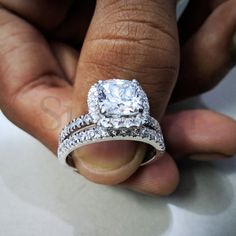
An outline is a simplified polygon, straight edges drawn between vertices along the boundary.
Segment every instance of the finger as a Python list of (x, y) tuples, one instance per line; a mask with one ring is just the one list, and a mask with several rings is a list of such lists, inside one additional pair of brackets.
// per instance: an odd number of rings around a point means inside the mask
[(236, 152), (236, 121), (226, 116), (212, 111), (204, 110), (194, 110), (190, 111), (185, 111), (166, 115), (162, 121), (163, 131), (166, 138), (167, 144), (167, 148), (169, 152), (177, 157), (185, 156), (191, 154), (218, 154), (224, 156), (233, 156)]
[(74, 46), (80, 45), (84, 39), (86, 32), (93, 14), (95, 4), (95, 0), (85, 1), (63, 0), (58, 1), (52, 0), (34, 0), (30, 1), (20, 0), (17, 1), (13, 0), (0, 0), (0, 4), (1, 4), (10, 11), (15, 12), (19, 16), (25, 19), (39, 28), (48, 36), (57, 40), (61, 40), (65, 42), (70, 43)]
[[(162, 114), (165, 108), (174, 85), (178, 68), (178, 44), (176, 28), (175, 11), (175, 5), (173, 1), (129, 1), (125, 3), (122, 1), (107, 1), (97, 1), (94, 17), (91, 24), (81, 53), (76, 75), (74, 99), (74, 107), (76, 116), (87, 112), (87, 94), (90, 86), (99, 80), (118, 78), (130, 80), (134, 78), (138, 80), (148, 95), (152, 114), (158, 119)], [(89, 145), (74, 152), (74, 160), (80, 172), (87, 178), (95, 182), (106, 183), (105, 176), (109, 173), (109, 184), (113, 184), (121, 182), (125, 180), (137, 170), (144, 155), (136, 155), (139, 149), (137, 143), (128, 141), (122, 144), (123, 148), (119, 148), (119, 143), (101, 143), (94, 148)], [(103, 166), (109, 166), (113, 171), (111, 173)], [(92, 167), (88, 163), (97, 163)], [(106, 150), (101, 152), (96, 151), (99, 149)]]
[(95, 0), (90, 0), (88, 1), (73, 1), (73, 3), (70, 8), (64, 20), (59, 25), (49, 32), (49, 33), (52, 37), (57, 39), (71, 44), (75, 47), (80, 49), (83, 42), (90, 23), (93, 15), (96, 2)]
[(21, 0), (14, 1), (16, 0), (0, 0), (0, 4), (5, 7), (4, 8), (16, 13), (21, 17), (38, 26), (41, 28), (49, 30), (49, 29), (53, 29), (59, 25), (66, 17), (73, 3), (73, 0), (62, 0), (58, 1), (50, 0), (33, 0), (29, 1)]
[(73, 48), (63, 43), (57, 42), (53, 42), (55, 43), (51, 43), (51, 48), (54, 54), (68, 81), (72, 86), (74, 83), (75, 76), (76, 72), (76, 69), (79, 57), (79, 52)]
[(181, 17), (178, 22), (179, 36), (181, 45), (185, 45), (183, 44), (198, 31), (201, 26), (210, 14), (211, 12), (209, 5), (209, 1), (207, 0), (191, 0), (187, 6)]
[(236, 28), (236, 8), (235, 1), (226, 1), (218, 6), (207, 19), (198, 31), (183, 47), (181, 51), (182, 59), (179, 77), (173, 96), (173, 100), (195, 95), (206, 91), (214, 87), (224, 76), (235, 63), (236, 59), (236, 44), (235, 40)]
[(147, 194), (154, 195), (168, 195), (172, 193), (176, 188), (179, 182), (179, 173), (175, 163), (171, 157), (167, 153), (157, 161), (149, 165), (145, 166), (141, 168), (133, 175), (127, 180), (120, 185), (124, 186), (135, 191)]
[(184, 12), (178, 22), (179, 36), (180, 40), (180, 44), (182, 45), (198, 31), (212, 12), (221, 4), (229, 0), (191, 0), (187, 6), (186, 10)]
[(0, 59), (1, 63), (0, 70), (0, 85), (1, 89), (0, 98), (0, 106), (6, 116), (17, 125), (33, 135), (44, 143), (47, 147), (56, 152), (56, 143), (58, 131), (64, 121), (59, 119), (66, 119), (62, 115), (66, 110), (64, 106), (70, 102), (71, 87), (66, 80), (65, 76), (58, 63), (55, 59), (51, 51), (49, 46), (44, 39), (41, 34), (24, 21), (5, 10), (0, 8)]

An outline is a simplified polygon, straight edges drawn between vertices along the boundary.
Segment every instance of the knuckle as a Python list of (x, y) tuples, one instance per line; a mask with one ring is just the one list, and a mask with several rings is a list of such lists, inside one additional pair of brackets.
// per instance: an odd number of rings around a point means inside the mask
[[(103, 7), (99, 7), (102, 11), (94, 22), (93, 33), (87, 40), (96, 47), (96, 48), (103, 53), (100, 54), (104, 61), (104, 53), (106, 54), (106, 58), (109, 58), (109, 61), (118, 61), (119, 59), (126, 64), (143, 64), (144, 67), (153, 69), (157, 64), (162, 68), (165, 67), (177, 67), (176, 62), (178, 59), (178, 39), (176, 29), (171, 23), (172, 21), (164, 14), (164, 10), (157, 11), (158, 7), (156, 1), (145, 1), (145, 2), (136, 0), (128, 2), (126, 1), (112, 1), (108, 0), (99, 2), (103, 2)], [(99, 25), (103, 25), (103, 27), (98, 27)]]
[[(117, 77), (115, 78), (137, 79), (142, 84), (150, 99), (151, 103), (155, 103), (157, 94), (166, 98), (172, 88), (178, 73), (179, 65), (179, 46), (177, 34), (175, 26), (170, 23), (173, 22), (164, 14), (164, 10), (158, 12), (158, 8), (155, 1), (141, 1), (136, 0), (132, 1), (107, 1), (103, 1), (103, 9), (101, 6), (97, 7), (98, 11), (88, 33), (85, 44), (86, 48), (86, 56), (80, 58), (80, 65), (90, 74), (89, 78), (91, 85), (94, 80)], [(109, 2), (110, 4), (105, 5), (104, 2)], [(124, 2), (128, 4), (119, 4)], [(149, 3), (149, 6), (144, 5)]]
[[(146, 84), (150, 86), (159, 82), (161, 77), (168, 81), (173, 81), (177, 77), (179, 64), (178, 53), (177, 49), (174, 53), (169, 52), (168, 49), (158, 48), (160, 49), (155, 50), (146, 46), (141, 45), (140, 43), (125, 39), (102, 38), (104, 39), (97, 39), (90, 43), (90, 48), (93, 50), (87, 50), (87, 55), (86, 60), (81, 57), (80, 64), (87, 68), (91, 68), (90, 71), (94, 71), (101, 74), (101, 78), (106, 78), (108, 74), (110, 77), (114, 77), (118, 76), (125, 77), (128, 75), (132, 78), (136, 78), (143, 81)], [(96, 48), (96, 50), (92, 49)]]
[[(104, 70), (108, 70), (110, 73), (119, 71), (117, 70), (129, 71), (129, 72), (142, 75), (161, 70), (170, 72), (175, 77), (178, 71), (179, 61), (179, 49), (177, 36), (173, 36), (153, 19), (149, 19), (133, 9), (131, 10), (120, 10), (117, 17), (113, 15), (111, 20), (105, 20), (102, 30), (99, 31), (95, 29), (92, 36), (87, 38), (87, 45), (93, 50), (87, 50), (88, 55), (86, 63), (91, 63), (99, 67)], [(100, 24), (101, 22), (96, 23)]]
[[(166, 12), (165, 10), (157, 10), (158, 8), (156, 1), (144, 1), (131, 1), (127, 3), (124, 1), (114, 1), (108, 9), (102, 11), (102, 17), (98, 17), (97, 25), (102, 23), (104, 27), (98, 32), (105, 37), (126, 39), (127, 41), (136, 42), (147, 43), (147, 46), (151, 46), (155, 48), (156, 44), (156, 39), (163, 40), (164, 43), (167, 39), (167, 42), (177, 43), (178, 39), (177, 38), (176, 28), (172, 24), (174, 21)], [(105, 32), (102, 30), (105, 29)]]
[[(150, 50), (146, 48), (140, 47), (140, 45), (135, 42), (131, 42), (126, 40), (106, 39), (92, 41), (91, 50), (86, 50), (87, 56), (80, 59), (80, 65), (88, 72), (89, 70), (88, 83), (91, 84), (96, 80), (107, 78), (137, 79), (141, 83), (149, 98), (150, 103), (153, 108), (153, 114), (160, 114), (164, 107), (166, 99), (169, 95), (172, 89), (178, 74), (178, 63), (177, 52), (171, 54), (169, 51), (163, 50), (153, 53), (154, 49)], [(161, 102), (164, 105), (160, 105)], [(159, 98), (157, 99), (157, 94)], [(92, 49), (96, 48), (96, 50)]]

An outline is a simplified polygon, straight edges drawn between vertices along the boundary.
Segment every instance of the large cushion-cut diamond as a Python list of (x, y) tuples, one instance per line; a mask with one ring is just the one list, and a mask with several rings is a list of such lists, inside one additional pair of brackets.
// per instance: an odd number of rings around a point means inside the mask
[(144, 108), (142, 97), (139, 92), (137, 84), (135, 82), (124, 80), (112, 79), (114, 80), (107, 80), (100, 83), (99, 88), (99, 97), (98, 104), (100, 112), (107, 117), (118, 117), (123, 116), (127, 117), (134, 116), (138, 114), (143, 112)]

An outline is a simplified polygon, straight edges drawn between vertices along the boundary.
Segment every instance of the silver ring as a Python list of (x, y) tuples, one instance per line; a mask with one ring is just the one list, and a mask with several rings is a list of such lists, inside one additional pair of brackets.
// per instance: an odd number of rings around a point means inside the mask
[(88, 114), (83, 115), (73, 120), (67, 125), (63, 129), (60, 134), (58, 152), (58, 160), (63, 164), (67, 166), (73, 167), (71, 156), (72, 152), (85, 145), (100, 142), (118, 140), (132, 140), (149, 144), (149, 150), (141, 164), (142, 166), (150, 163), (162, 155), (165, 151), (165, 146), (163, 137), (160, 126), (157, 120), (150, 116), (148, 97), (136, 80), (128, 81), (130, 80), (112, 79), (111, 80), (99, 81), (92, 86), (88, 93)]

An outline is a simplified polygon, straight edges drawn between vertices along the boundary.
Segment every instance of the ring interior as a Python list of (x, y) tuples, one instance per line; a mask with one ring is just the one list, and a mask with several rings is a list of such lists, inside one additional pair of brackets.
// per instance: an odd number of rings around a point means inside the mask
[[(154, 159), (152, 158), (158, 154), (156, 149), (150, 145), (149, 144), (145, 144), (147, 145), (147, 149), (146, 154), (141, 164), (145, 163), (152, 159)], [(67, 157), (66, 159), (66, 163), (70, 166), (74, 168), (75, 168), (75, 165), (72, 157), (73, 153), (72, 151)], [(105, 140), (104, 142), (106, 142)]]

